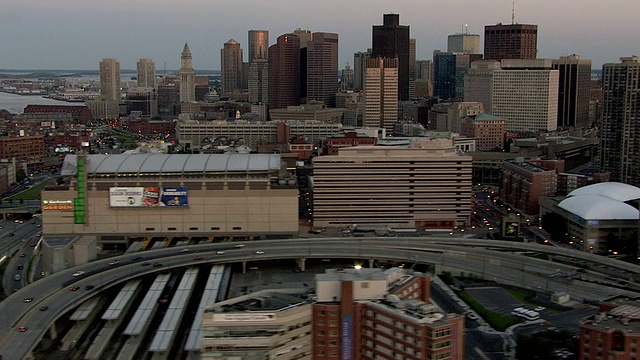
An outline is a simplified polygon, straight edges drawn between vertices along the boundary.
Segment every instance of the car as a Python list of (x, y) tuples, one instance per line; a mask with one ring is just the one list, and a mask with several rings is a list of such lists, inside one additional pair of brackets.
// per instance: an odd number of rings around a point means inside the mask
[(196, 260), (201, 260), (205, 259), (201, 256), (196, 256), (198, 257), (194, 257), (194, 260), (198, 261)]
[(466, 314), (469, 319), (474, 320), (478, 320), (479, 318), (479, 316), (474, 313), (468, 313)]
[(29, 246), (33, 248), (34, 248), (38, 245), (35, 243), (30, 243)]
[(25, 222), (23, 220), (19, 220), (18, 222), (19, 224), (23, 224)]
[(3, 229), (4, 228), (3, 225), (0, 225), (0, 229)]
[(237, 244), (233, 247), (237, 248), (241, 248), (247, 246), (244, 244)]
[(43, 234), (44, 233), (40, 232), (35, 235), (38, 237), (39, 237), (43, 235)]
[(83, 271), (77, 271), (73, 273), (72, 276), (74, 277), (78, 277), (83, 275), (86, 273)]
[(217, 251), (216, 254), (219, 255), (223, 255), (226, 253), (223, 251)]
[(48, 310), (49, 307), (47, 306), (43, 306), (42, 307), (41, 306), (39, 310), (41, 311), (45, 311)]
[(31, 297), (23, 299), (23, 302), (28, 303), (32, 302), (34, 299), (33, 297)]
[(19, 255), (19, 257), (24, 258), (26, 255), (23, 253)]
[(186, 248), (181, 250), (180, 249), (180, 253), (185, 253), (190, 251), (190, 250)]
[(16, 270), (23, 270), (24, 266), (23, 268), (23, 265), (18, 265), (16, 268)]
[(539, 306), (533, 309), (538, 312), (543, 311), (546, 309), (546, 308), (542, 306)]
[(15, 221), (14, 219), (14, 223), (19, 223), (20, 220), (16, 219)]
[(94, 286), (92, 285), (87, 285), (86, 287), (85, 285), (85, 290), (90, 290), (94, 289)]
[(141, 266), (148, 266), (151, 264), (148, 262), (145, 262), (141, 263)]
[(160, 263), (155, 263), (154, 262), (153, 267), (159, 267), (164, 266)]
[(261, 255), (265, 253), (266, 252), (262, 251), (259, 250), (255, 252), (257, 255)]
[(32, 221), (31, 224), (36, 224), (36, 222), (34, 221)]
[(109, 262), (109, 266), (114, 266), (118, 264), (119, 264), (119, 260), (115, 260), (111, 262)]
[(20, 332), (26, 332), (27, 330), (27, 328), (23, 326), (19, 327), (17, 331)]
[(9, 236), (12, 237), (15, 235), (12, 231), (10, 234), (9, 232)]
[(72, 287), (70, 287), (69, 290), (72, 291), (76, 291), (80, 288), (76, 286)]

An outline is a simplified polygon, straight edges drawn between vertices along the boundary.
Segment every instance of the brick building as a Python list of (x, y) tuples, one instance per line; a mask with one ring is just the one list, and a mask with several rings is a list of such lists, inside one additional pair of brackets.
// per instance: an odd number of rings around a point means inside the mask
[(607, 359), (615, 359), (619, 360), (636, 359), (640, 348), (640, 298), (631, 299), (618, 297), (601, 304), (598, 313), (583, 320), (580, 327), (579, 350), (578, 359), (584, 360)]
[(92, 117), (92, 113), (88, 106), (77, 106), (55, 105), (27, 105), (23, 112), (24, 114), (43, 113), (71, 113), (74, 120), (78, 121), (85, 124), (91, 121)]
[(499, 184), (499, 196), (504, 202), (528, 215), (539, 214), (539, 205), (538, 200), (540, 196), (554, 196), (557, 191), (557, 174), (556, 170), (549, 170), (528, 161), (509, 160), (502, 163), (501, 168)]
[(505, 119), (484, 113), (463, 119), (461, 125), (460, 135), (464, 137), (470, 137), (475, 139), (475, 146), (477, 150), (491, 150), (502, 149), (504, 145), (505, 127)]
[(377, 145), (377, 138), (369, 136), (365, 134), (354, 132), (346, 132), (346, 133), (338, 135), (325, 139), (324, 155), (337, 155), (340, 148), (358, 146), (373, 146)]
[(44, 162), (45, 155), (44, 136), (26, 136), (24, 137), (0, 137), (0, 159), (5, 160), (10, 160), (14, 158), (19, 161), (26, 163), (28, 170), (40, 168)]

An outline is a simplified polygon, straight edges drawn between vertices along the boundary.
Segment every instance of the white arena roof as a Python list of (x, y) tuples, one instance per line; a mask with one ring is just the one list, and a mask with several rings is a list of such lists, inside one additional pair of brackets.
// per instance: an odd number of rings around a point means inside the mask
[(568, 194), (569, 197), (583, 195), (601, 195), (623, 202), (640, 199), (640, 188), (627, 184), (616, 182), (603, 182), (581, 187)]
[[(169, 154), (148, 153), (144, 154), (88, 155), (86, 169), (87, 174), (129, 174), (146, 173), (167, 174), (203, 172), (268, 172), (280, 169), (281, 165), (281, 159), (279, 154), (247, 154), (243, 153), (221, 154)], [(67, 155), (64, 160), (60, 175), (70, 176), (77, 174), (77, 155)]]
[(639, 220), (639, 212), (636, 208), (621, 201), (606, 196), (595, 194), (583, 194), (585, 195), (572, 196), (565, 199), (558, 204), (559, 207), (586, 220)]

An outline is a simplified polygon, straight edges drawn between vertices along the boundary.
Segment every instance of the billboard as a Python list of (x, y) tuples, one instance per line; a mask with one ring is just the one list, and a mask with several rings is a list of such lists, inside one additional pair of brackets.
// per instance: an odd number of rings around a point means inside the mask
[(518, 230), (519, 225), (518, 222), (507, 222), (505, 226), (505, 231), (504, 236), (509, 237), (517, 237), (519, 234)]
[(343, 315), (341, 321), (341, 359), (346, 360), (352, 360), (353, 358), (352, 340), (353, 336), (353, 317), (350, 315)]
[(172, 206), (188, 206), (188, 189), (184, 187), (169, 188), (159, 187), (111, 187), (109, 191), (110, 207), (149, 207)]

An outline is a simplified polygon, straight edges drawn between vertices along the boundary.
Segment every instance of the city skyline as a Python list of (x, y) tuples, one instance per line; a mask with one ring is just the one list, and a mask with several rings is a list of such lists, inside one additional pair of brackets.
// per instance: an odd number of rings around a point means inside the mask
[[(243, 49), (247, 49), (247, 32), (255, 28), (270, 31), (271, 46), (279, 35), (301, 28), (317, 32), (334, 32), (340, 35), (339, 68), (353, 62), (353, 53), (371, 48), (372, 26), (380, 23), (383, 13), (399, 13), (401, 24), (411, 26), (410, 36), (417, 39), (417, 60), (431, 59), (433, 50), (446, 50), (447, 36), (468, 29), (469, 33), (480, 34), (484, 43), (484, 25), (511, 23), (512, 1), (492, 0), (481, 3), (470, 2), (454, 3), (442, 1), (418, 3), (406, 1), (392, 5), (381, 2), (354, 0), (345, 4), (335, 0), (300, 5), (289, 0), (277, 0), (267, 3), (257, 3), (245, 0), (220, 4), (214, 3), (204, 4), (191, 0), (178, 4), (163, 0), (154, 3), (153, 8), (139, 0), (119, 3), (86, 3), (73, 0), (64, 0), (56, 3), (40, 3), (37, 7), (28, 2), (15, 2), (4, 6), (0, 19), (2, 32), (11, 35), (0, 40), (3, 55), (0, 59), (0, 69), (64, 69), (95, 70), (102, 58), (117, 58), (125, 69), (134, 69), (138, 58), (154, 59), (158, 72), (165, 68), (174, 70), (179, 68), (179, 53), (185, 41), (191, 45), (194, 69), (218, 70), (220, 66), (220, 49), (229, 38), (239, 39)], [(576, 53), (582, 58), (592, 59), (594, 69), (600, 68), (603, 63), (617, 62), (620, 57), (638, 54), (632, 26), (635, 16), (640, 10), (640, 3), (629, 0), (614, 0), (606, 2), (566, 0), (559, 11), (549, 14), (548, 9), (558, 8), (558, 4), (549, 0), (515, 2), (515, 19), (517, 23), (538, 25), (538, 58), (555, 58)]]

